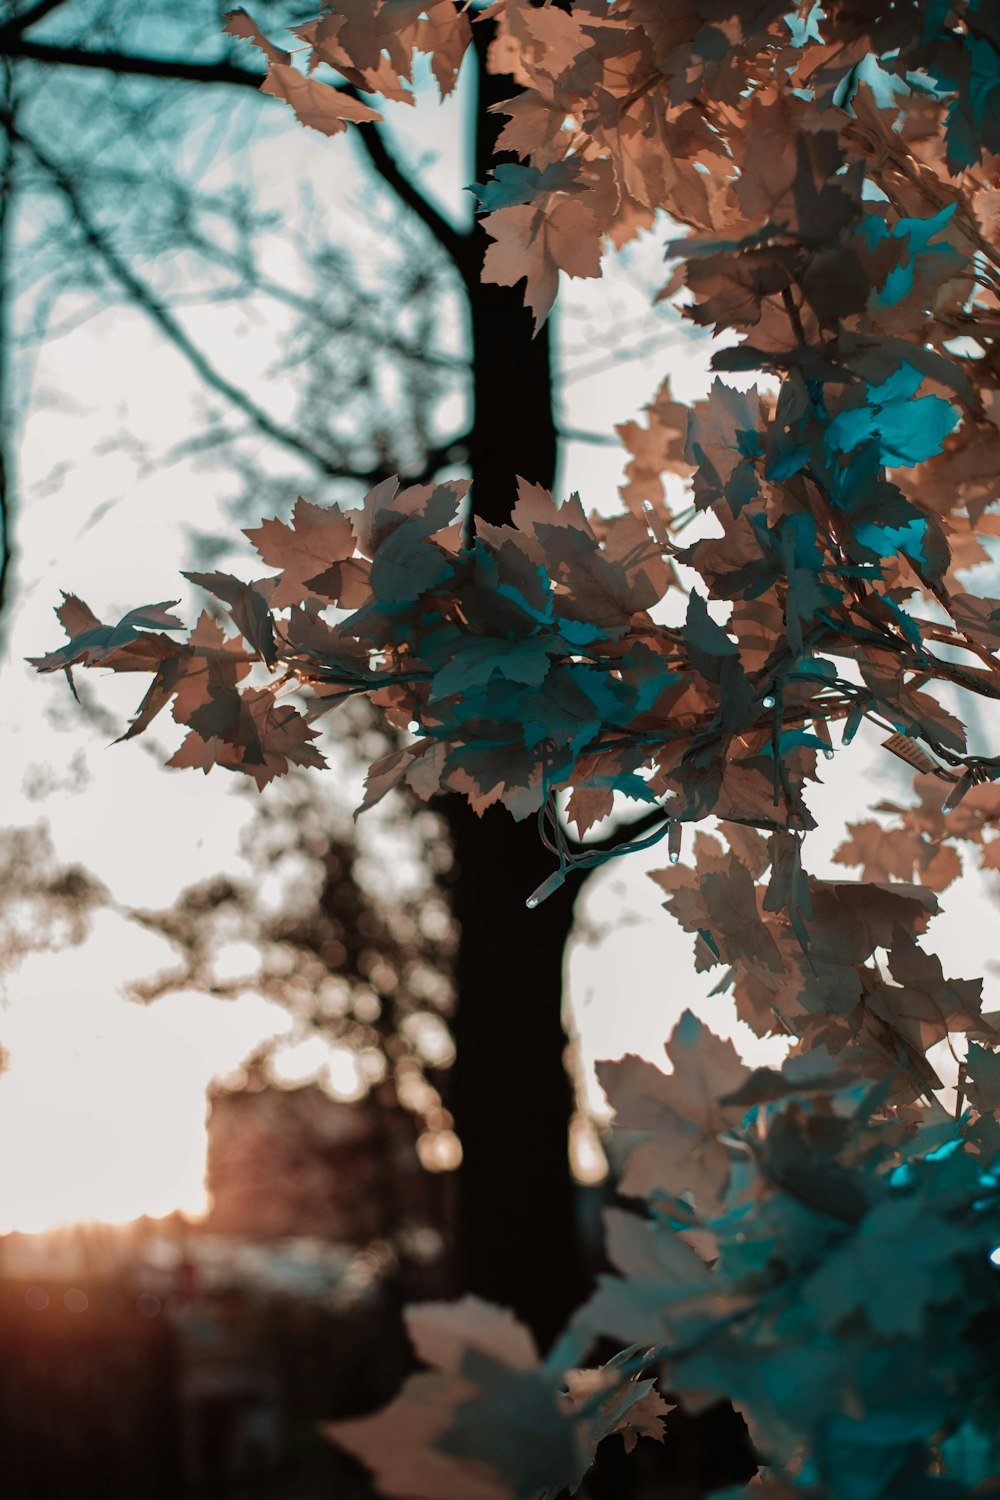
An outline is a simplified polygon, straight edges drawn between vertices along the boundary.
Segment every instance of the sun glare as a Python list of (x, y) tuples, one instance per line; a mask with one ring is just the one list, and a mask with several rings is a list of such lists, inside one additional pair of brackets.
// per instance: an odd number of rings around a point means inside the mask
[(78, 987), (57, 992), (32, 987), (20, 993), (0, 1017), (7, 1066), (0, 1079), (0, 1232), (39, 1232), (80, 1221), (123, 1223), (141, 1216), (159, 1218), (177, 1210), (196, 1217), (208, 1208), (205, 1185), (207, 1088), (213, 1077), (231, 1071), (262, 1035), (281, 1033), (289, 1018), (258, 996), (224, 1004), (204, 996), (177, 994), (144, 1008), (115, 995)]
[(33, 1004), (30, 1015), (18, 1015), (7, 1070), (0, 1078), (0, 1231), (38, 1232), (81, 1219), (121, 1223), (143, 1215), (161, 1217), (177, 1209), (196, 1215), (205, 1209), (205, 1082), (154, 1017), (129, 1007), (125, 1001), (75, 997), (78, 1005)]

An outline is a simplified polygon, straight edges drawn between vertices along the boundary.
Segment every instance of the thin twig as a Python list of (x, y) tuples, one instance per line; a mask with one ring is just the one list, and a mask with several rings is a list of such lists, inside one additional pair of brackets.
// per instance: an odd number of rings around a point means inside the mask
[[(261, 89), (265, 75), (222, 58), (212, 63), (187, 62), (177, 59), (147, 57), (114, 50), (99, 50), (28, 41), (17, 31), (0, 30), (0, 54), (48, 65), (107, 71), (120, 76), (134, 76)], [(391, 150), (384, 133), (371, 121), (352, 127), (370, 165), (399, 201), (425, 225), (441, 248), (447, 253), (467, 287), (477, 280), (471, 233), (458, 231), (420, 191), (412, 177), (404, 171)], [(347, 84), (340, 91), (360, 99), (359, 93)]]
[[(86, 242), (131, 301), (147, 315), (188, 362), (202, 380), (246, 416), (256, 431), (306, 460), (318, 472), (327, 478), (346, 478), (367, 484), (378, 483), (395, 471), (381, 464), (367, 469), (353, 469), (318, 451), (308, 439), (282, 426), (212, 364), (167, 307), (162, 304), (154, 292), (117, 253), (107, 235), (91, 217), (72, 178), (35, 143), (16, 128), (10, 111), (0, 109), (0, 122), (6, 126), (9, 138), (19, 143), (56, 186), (69, 205)], [(457, 439), (452, 438), (430, 450), (421, 476), (434, 473), (449, 462)]]

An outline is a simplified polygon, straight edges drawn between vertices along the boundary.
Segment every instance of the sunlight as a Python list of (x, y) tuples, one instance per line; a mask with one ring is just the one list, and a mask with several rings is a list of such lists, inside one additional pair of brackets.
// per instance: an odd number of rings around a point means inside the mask
[[(125, 1222), (144, 1215), (157, 1218), (178, 1210), (195, 1217), (206, 1212), (206, 1089), (213, 1078), (232, 1071), (264, 1034), (277, 1035), (290, 1021), (278, 1007), (251, 994), (231, 1003), (179, 993), (145, 1007), (77, 983), (64, 989), (24, 986), (2, 1017), (2, 1038), (8, 1061), (0, 1080), (0, 1232), (38, 1232), (80, 1221)], [(50, 956), (44, 972), (67, 968), (68, 954)]]
[[(161, 1217), (176, 1209), (195, 1215), (205, 1210), (205, 1078), (156, 1018), (115, 999), (76, 996), (79, 1005), (32, 1004), (29, 1015), (20, 1015), (8, 1069), (0, 1079), (0, 1138), (6, 1145), (0, 1160), (0, 1232), (37, 1232), (82, 1219), (119, 1223), (144, 1215)], [(80, 1008), (88, 1012), (85, 1028), (78, 1019)]]

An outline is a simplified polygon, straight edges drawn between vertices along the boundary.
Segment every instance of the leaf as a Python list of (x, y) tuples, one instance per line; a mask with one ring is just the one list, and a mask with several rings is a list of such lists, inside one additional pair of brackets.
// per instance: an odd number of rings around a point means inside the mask
[(380, 1411), (370, 1416), (323, 1423), (322, 1434), (371, 1469), (379, 1493), (402, 1500), (512, 1500), (511, 1490), (489, 1465), (452, 1456), (438, 1448), (438, 1441), (448, 1427), (451, 1414), (468, 1385), (438, 1374), (419, 1374), (408, 1378), (400, 1395)]
[(918, 1197), (878, 1203), (865, 1217), (856, 1236), (826, 1256), (823, 1265), (810, 1277), (802, 1291), (816, 1307), (818, 1327), (832, 1332), (856, 1311), (863, 1314), (875, 1336), (917, 1335), (922, 1329), (927, 1306), (953, 1297), (962, 1283), (955, 1258), (967, 1248), (968, 1231), (938, 1219), (928, 1222), (925, 1207)]
[[(447, 0), (422, 6), (424, 14), (417, 23), (415, 45), (420, 51), (430, 54), (431, 69), (443, 98), (451, 93), (457, 85), (461, 64), (471, 40), (471, 29), (469, 16), (465, 8), (459, 8)], [(398, 7), (407, 5), (409, 0), (390, 0), (390, 4), (383, 5), (383, 14), (391, 10), (393, 2)]]
[(845, 408), (827, 424), (824, 441), (831, 450), (846, 454), (865, 443), (878, 441), (881, 461), (886, 467), (913, 466), (940, 452), (946, 438), (960, 418), (960, 413), (948, 402), (937, 396), (914, 397), (924, 378), (922, 372), (904, 359), (893, 375), (877, 386), (869, 384), (857, 405)]
[[(705, 874), (700, 883), (701, 895), (707, 915), (707, 922), (725, 962), (765, 968), (776, 974), (784, 967), (770, 928), (761, 919), (757, 890), (750, 872), (742, 862), (733, 858), (725, 871)], [(796, 883), (796, 897), (804, 905), (808, 905), (808, 894)], [(794, 872), (789, 872), (788, 879), (794, 879)]]
[(493, 169), (490, 182), (484, 184), (474, 184), (467, 190), (474, 193), (482, 209), (490, 212), (523, 204), (531, 204), (544, 194), (555, 191), (570, 191), (578, 184), (582, 164), (578, 158), (565, 161), (556, 161), (541, 169), (510, 163), (499, 163)]
[(87, 632), (101, 627), (101, 623), (86, 604), (74, 595), (63, 593), (63, 602), (55, 611), (67, 635), (71, 640)]
[(238, 770), (242, 752), (222, 738), (213, 737), (206, 740), (193, 729), (166, 764), (176, 768), (200, 769), (206, 774), (217, 765)]
[(971, 1041), (964, 1066), (963, 1088), (970, 1102), (981, 1114), (1000, 1112), (1000, 1051)]
[(348, 123), (382, 122), (383, 116), (369, 106), (340, 90), (305, 77), (288, 63), (270, 61), (266, 79), (261, 86), (261, 92), (274, 96), (290, 105), (301, 123), (327, 136), (336, 135), (346, 130)]
[(250, 41), (263, 53), (270, 63), (290, 64), (292, 55), (271, 43), (246, 11), (240, 8), (223, 14), (223, 32), (231, 36)]
[(718, 1099), (736, 1090), (749, 1074), (730, 1043), (715, 1036), (689, 1011), (685, 1011), (665, 1047), (675, 1070), (668, 1075), (638, 1057), (628, 1056), (618, 1063), (598, 1064), (598, 1077), (616, 1114), (616, 1127), (643, 1132), (648, 1138), (632, 1152), (619, 1190), (626, 1195), (645, 1196), (658, 1191), (691, 1192), (700, 1205), (711, 1205), (725, 1187), (730, 1171), (728, 1152), (716, 1137), (728, 1122)]
[(563, 644), (559, 640), (539, 635), (516, 641), (475, 638), (465, 638), (454, 656), (435, 673), (430, 689), (429, 702), (441, 699), (487, 683), (494, 673), (516, 683), (537, 686), (542, 684)]
[(582, 1430), (568, 1412), (556, 1379), (548, 1372), (513, 1369), (505, 1362), (470, 1346), (462, 1360), (462, 1374), (479, 1389), (458, 1406), (447, 1431), (436, 1444), (444, 1452), (477, 1465), (481, 1458), (505, 1478), (511, 1494), (521, 1500), (530, 1500), (540, 1492), (555, 1493), (564, 1488), (578, 1486), (592, 1460), (592, 1451)]
[(164, 636), (146, 634), (146, 630), (183, 628), (183, 622), (169, 612), (176, 600), (137, 608), (127, 612), (114, 627), (99, 623), (88, 607), (73, 595), (63, 595), (64, 602), (57, 612), (67, 632), (79, 630), (65, 646), (38, 658), (26, 659), (40, 672), (67, 668), (79, 662), (89, 666), (112, 664), (119, 670), (153, 670), (165, 657), (173, 655), (178, 648)]
[(263, 580), (248, 585), (232, 576), (221, 572), (209, 573), (184, 572), (183, 576), (225, 602), (236, 625), (244, 637), (268, 666), (273, 666), (277, 659), (277, 649), (274, 636), (273, 622), (267, 602), (273, 595), (275, 580)]
[[(633, 1380), (622, 1385), (613, 1361), (599, 1369), (567, 1370), (568, 1399), (574, 1408), (589, 1407), (592, 1414), (586, 1422), (588, 1446), (595, 1449), (600, 1441), (614, 1433), (621, 1433), (625, 1452), (632, 1452), (641, 1436), (660, 1442), (664, 1440), (664, 1418), (675, 1408), (664, 1401), (655, 1390), (653, 1379)], [(604, 1401), (600, 1401), (602, 1390), (608, 1393)]]
[(626, 468), (627, 483), (620, 488), (620, 494), (631, 510), (637, 511), (643, 501), (649, 501), (655, 508), (664, 501), (664, 492), (661, 475), (670, 473), (686, 477), (691, 471), (690, 461), (685, 457), (688, 410), (685, 404), (671, 398), (669, 379), (664, 379), (652, 402), (643, 407), (647, 417), (646, 427), (642, 427), (634, 421), (617, 424), (615, 430), (632, 457)]
[[(323, 507), (312, 504), (299, 495), (294, 508), (290, 526), (276, 519), (243, 530), (266, 564), (283, 572), (269, 603), (274, 609), (300, 602), (314, 592), (324, 593), (320, 581), (330, 578), (336, 566), (338, 583), (341, 575), (338, 567), (353, 558), (355, 541), (349, 518), (337, 507)], [(346, 599), (343, 607), (355, 607)], [(340, 600), (339, 592), (330, 596)]]
[(378, 547), (372, 560), (371, 587), (376, 598), (390, 606), (405, 603), (442, 583), (452, 575), (453, 567), (450, 557), (426, 537), (427, 523), (419, 518), (402, 523), (393, 530)]
[(757, 494), (759, 482), (756, 471), (756, 460), (761, 454), (759, 403), (756, 387), (747, 392), (739, 392), (716, 378), (707, 401), (695, 404), (690, 413), (684, 457), (696, 468), (694, 488), (696, 502), (700, 508), (708, 508), (725, 499), (735, 516)]
[(481, 1349), (516, 1369), (530, 1370), (538, 1367), (539, 1359), (531, 1334), (509, 1311), (476, 1297), (468, 1295), (454, 1302), (423, 1303), (406, 1308), (404, 1316), (407, 1332), (418, 1356), (426, 1365), (458, 1374), (466, 1349)]
[(544, 212), (526, 204), (500, 209), (487, 215), (480, 223), (494, 242), (486, 251), (482, 275), (484, 281), (505, 286), (516, 286), (523, 278), (526, 282), (525, 301), (533, 313), (536, 333), (547, 318), (555, 299), (560, 270), (573, 277), (594, 278), (600, 275), (600, 227), (589, 207), (577, 199), (560, 196)]

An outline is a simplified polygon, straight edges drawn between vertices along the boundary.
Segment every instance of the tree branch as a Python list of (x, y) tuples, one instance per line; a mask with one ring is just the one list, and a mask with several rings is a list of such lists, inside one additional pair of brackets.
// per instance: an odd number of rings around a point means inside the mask
[[(4, 612), (13, 562), (12, 515), (13, 509), (11, 489), (12, 476), (8, 469), (3, 434), (10, 431), (7, 407), (7, 342), (6, 338), (7, 300), (2, 294), (6, 269), (14, 184), (14, 156), (12, 135), (8, 129), (0, 143), (0, 615)], [(0, 59), (0, 109), (13, 120), (14, 107), (13, 86), (13, 68), (4, 60)]]
[(622, 447), (621, 440), (614, 435), (569, 427), (560, 426), (557, 430), (559, 438), (565, 441), (571, 441), (582, 442), (599, 445)]
[(65, 4), (67, 0), (37, 0), (27, 10), (5, 22), (0, 28), (0, 44), (6, 43), (9, 37), (16, 37), (38, 23), (53, 11)]
[[(259, 292), (307, 316), (318, 326), (335, 335), (351, 332), (364, 332), (371, 340), (407, 362), (455, 373), (468, 374), (470, 367), (469, 359), (434, 352), (379, 328), (371, 331), (361, 329), (357, 315), (338, 319), (332, 317), (313, 299), (263, 275), (255, 265), (253, 269), (253, 285)], [(233, 256), (227, 255), (208, 239), (199, 235), (193, 241), (204, 256), (231, 270), (240, 269)]]
[(146, 57), (112, 50), (96, 50), (45, 42), (38, 43), (22, 38), (16, 28), (10, 34), (5, 26), (0, 31), (0, 50), (10, 59), (23, 59), (56, 66), (65, 66), (116, 73), (120, 75), (170, 79), (181, 81), (235, 85), (260, 89), (266, 75), (224, 59), (206, 63)]
[[(115, 51), (101, 51), (47, 43), (35, 43), (23, 38), (17, 28), (12, 32), (0, 28), (0, 53), (12, 59), (25, 59), (52, 66), (66, 66), (110, 71), (118, 75), (250, 87), (259, 91), (266, 75), (223, 59), (205, 63), (147, 57)], [(383, 134), (373, 122), (353, 126), (370, 165), (399, 201), (425, 225), (441, 248), (447, 253), (466, 285), (477, 275), (472, 263), (472, 235), (456, 230), (419, 190), (394, 157)], [(342, 85), (341, 91), (359, 99), (360, 95), (349, 85)]]
[[(367, 470), (354, 470), (317, 451), (307, 439), (282, 427), (244, 392), (213, 366), (173, 315), (116, 252), (106, 235), (89, 215), (73, 180), (34, 143), (16, 128), (11, 111), (0, 108), (0, 124), (4, 125), (9, 139), (21, 145), (64, 196), (88, 245), (132, 302), (148, 316), (183, 356), (202, 380), (246, 416), (256, 431), (308, 461), (324, 477), (353, 479), (366, 484), (377, 483), (394, 472), (383, 464)], [(456, 438), (429, 451), (422, 476), (431, 475), (452, 459)]]
[[(457, 231), (423, 195), (404, 172), (388, 148), (384, 133), (373, 122), (355, 125), (357, 136), (371, 166), (383, 182), (397, 197), (428, 229), (447, 254), (467, 287), (478, 281), (478, 274), (473, 263), (473, 237), (471, 233)], [(360, 100), (360, 94), (350, 85), (342, 85), (339, 90)]]

